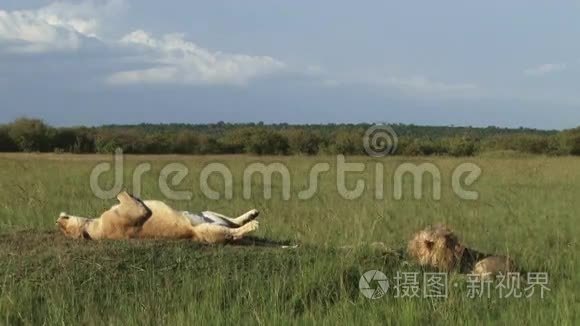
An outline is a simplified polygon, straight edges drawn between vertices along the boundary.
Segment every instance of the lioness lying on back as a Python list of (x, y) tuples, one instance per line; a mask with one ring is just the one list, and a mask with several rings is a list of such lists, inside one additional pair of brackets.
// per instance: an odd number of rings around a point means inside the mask
[(220, 214), (207, 211), (197, 215), (186, 212), (177, 211), (160, 201), (151, 200), (142, 201), (122, 191), (117, 197), (120, 203), (106, 211), (98, 218), (84, 218), (61, 213), (57, 220), (57, 224), (62, 232), (70, 238), (101, 239), (161, 238), (170, 239), (189, 239), (202, 243), (222, 243), (232, 240), (238, 240), (258, 228), (258, 222), (254, 220), (260, 213), (256, 210), (252, 210), (236, 218), (230, 218)]

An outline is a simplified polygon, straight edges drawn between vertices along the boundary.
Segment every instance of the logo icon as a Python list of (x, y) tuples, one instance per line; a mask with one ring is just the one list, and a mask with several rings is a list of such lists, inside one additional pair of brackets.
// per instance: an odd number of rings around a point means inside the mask
[(385, 295), (389, 287), (389, 283), (386, 275), (380, 271), (376, 270), (371, 270), (364, 273), (361, 277), (359, 281), (359, 288), (361, 292), (366, 298), (373, 299), (379, 299)]
[(398, 136), (394, 129), (391, 126), (382, 124), (381, 125), (377, 124), (367, 129), (364, 135), (363, 140), (364, 149), (367, 154), (373, 157), (382, 157), (396, 153), (398, 142)]

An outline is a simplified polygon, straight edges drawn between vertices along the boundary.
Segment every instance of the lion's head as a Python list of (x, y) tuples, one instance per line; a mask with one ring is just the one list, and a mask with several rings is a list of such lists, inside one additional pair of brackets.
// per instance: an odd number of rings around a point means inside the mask
[(67, 214), (63, 212), (59, 216), (56, 222), (61, 232), (66, 236), (72, 238), (78, 239), (86, 237), (85, 233), (85, 227), (89, 219), (81, 217), (72, 216)]
[(409, 242), (407, 250), (410, 256), (414, 258), (421, 266), (429, 266), (444, 271), (449, 271), (455, 268), (460, 261), (464, 248), (459, 242), (456, 235), (448, 228), (442, 225), (435, 225), (427, 228), (416, 233)]

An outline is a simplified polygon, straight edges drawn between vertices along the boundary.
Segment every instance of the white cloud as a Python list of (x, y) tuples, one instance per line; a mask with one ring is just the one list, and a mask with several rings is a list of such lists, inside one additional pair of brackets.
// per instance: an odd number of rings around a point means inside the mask
[(549, 64), (544, 64), (524, 70), (524, 74), (528, 76), (539, 76), (547, 74), (565, 70), (568, 66), (564, 63), (547, 63)]
[(114, 13), (124, 7), (124, 2), (120, 0), (110, 0), (102, 2), (88, 1), (78, 3), (56, 2), (36, 10), (4, 11), (0, 9), (0, 44), (15, 52), (41, 52), (71, 50), (75, 50), (82, 46), (83, 40), (87, 38), (97, 38), (101, 17)]
[(156, 38), (142, 30), (138, 30), (124, 36), (120, 41), (121, 45), (142, 51), (142, 61), (154, 64), (154, 67), (145, 69), (123, 71), (115, 73), (109, 77), (108, 82), (112, 84), (159, 83), (200, 84), (244, 84), (254, 78), (270, 74), (285, 69), (284, 63), (268, 56), (253, 56), (241, 54), (231, 54), (210, 51), (184, 39), (182, 34), (166, 34), (160, 38)]
[(125, 71), (115, 73), (108, 77), (108, 82), (111, 84), (115, 84), (119, 85), (124, 84), (153, 83), (170, 83), (175, 82), (179, 73), (176, 67), (154, 67), (156, 68), (151, 68), (139, 70)]
[(414, 92), (438, 94), (447, 94), (466, 95), (478, 90), (478, 86), (470, 83), (449, 83), (431, 80), (423, 76), (413, 76), (404, 78), (396, 77), (391, 77), (384, 79), (383, 83), (389, 86), (395, 87), (405, 91), (410, 91)]
[(9, 45), (9, 49), (16, 52), (41, 52), (55, 50), (67, 50), (79, 48), (81, 41), (81, 33), (76, 30), (74, 26), (82, 26), (83, 30), (87, 31), (94, 22), (88, 21), (75, 21), (73, 25), (69, 25), (53, 16), (43, 17), (38, 12), (28, 11), (14, 11), (12, 12), (0, 11), (0, 44), (4, 43)]
[(482, 90), (478, 85), (471, 83), (451, 83), (433, 80), (424, 76), (420, 75), (400, 77), (401, 76), (383, 76), (373, 74), (339, 79), (333, 78), (327, 78), (322, 80), (323, 85), (329, 87), (334, 87), (343, 86), (351, 84), (361, 84), (375, 86), (387, 90), (395, 90), (400, 93), (412, 96), (443, 97), (456, 98), (479, 96), (482, 94)]
[[(141, 64), (150, 67), (138, 70), (121, 70), (109, 76), (107, 82), (114, 85), (144, 83), (216, 84), (244, 84), (252, 79), (284, 69), (285, 63), (267, 56), (253, 56), (241, 54), (229, 54), (216, 51), (210, 51), (184, 39), (182, 34), (166, 34), (158, 39), (139, 29), (126, 35), (120, 40), (109, 40), (101, 34), (102, 27), (107, 25), (107, 19), (126, 8), (124, 0), (88, 0), (79, 2), (55, 2), (39, 9), (31, 10), (0, 11), (0, 51), (38, 53), (58, 51), (74, 51), (87, 46), (89, 40), (97, 40), (104, 46), (111, 48), (122, 48), (138, 54), (134, 58)], [(127, 62), (120, 53), (117, 62)]]

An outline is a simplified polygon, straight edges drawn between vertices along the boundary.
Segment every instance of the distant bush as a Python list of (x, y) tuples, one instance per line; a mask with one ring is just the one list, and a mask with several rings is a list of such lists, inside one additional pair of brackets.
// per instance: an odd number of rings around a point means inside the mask
[(576, 137), (570, 140), (570, 154), (573, 155), (580, 155), (580, 136), (576, 136)]
[(321, 145), (322, 139), (319, 133), (312, 131), (303, 129), (299, 129), (291, 129), (284, 131), (283, 135), (288, 139), (289, 148), (290, 152), (298, 154), (314, 155), (319, 153)]
[(48, 151), (54, 147), (50, 142), (51, 137), (54, 130), (45, 124), (42, 120), (36, 119), (21, 118), (8, 125), (8, 134), (12, 140), (17, 146), (19, 150), (25, 152), (44, 151)]
[(565, 148), (567, 149), (569, 154), (574, 155), (580, 155), (580, 127), (575, 129), (574, 129), (564, 132), (562, 136)]
[(537, 154), (556, 155), (569, 154), (562, 146), (558, 140), (558, 136), (545, 136), (526, 134), (516, 134), (512, 135), (504, 135), (491, 137), (482, 142), (481, 151), (489, 151), (510, 150), (525, 153)]
[[(149, 124), (117, 126), (54, 128), (37, 119), (21, 118), (9, 124), (0, 127), (0, 151), (95, 153), (111, 153), (120, 147), (125, 153), (146, 154), (236, 154), (277, 155), (300, 154), (304, 155), (329, 154), (364, 155), (363, 140), (364, 133), (372, 125), (366, 124), (291, 125), (285, 124), (266, 125), (262, 123), (233, 124), (221, 122), (214, 124), (197, 125), (181, 124)], [(509, 129), (493, 127), (482, 128), (460, 127), (434, 127), (397, 124), (393, 126), (398, 135), (397, 151), (393, 155), (420, 156), (432, 155), (471, 156), (488, 153), (520, 153), (550, 155), (580, 155), (580, 128), (559, 132), (528, 129)]]
[(15, 152), (19, 150), (18, 146), (13, 140), (9, 134), (9, 128), (5, 126), (1, 127), (0, 128), (0, 152)]
[(330, 143), (335, 146), (331, 148), (332, 154), (359, 155), (364, 153), (363, 144), (363, 140), (364, 130), (359, 130), (339, 129), (332, 137)]
[(200, 154), (200, 138), (198, 134), (192, 131), (188, 130), (183, 130), (178, 132), (174, 139), (173, 146), (173, 152), (181, 154)]
[(462, 137), (455, 137), (448, 140), (447, 146), (449, 155), (455, 156), (459, 157), (472, 156), (477, 152), (478, 148), (478, 141), (466, 136)]
[(288, 140), (281, 134), (275, 131), (264, 129), (259, 129), (254, 131), (246, 141), (245, 144), (245, 152), (254, 154), (263, 155), (269, 154), (274, 155), (285, 155), (289, 153), (289, 147)]
[(50, 147), (58, 148), (65, 152), (76, 153), (95, 153), (95, 145), (93, 133), (87, 128), (81, 127), (79, 128), (65, 128), (55, 129), (50, 140)]
[(417, 139), (409, 139), (408, 141), (400, 143), (398, 154), (399, 153), (406, 156), (418, 156), (439, 155), (443, 155), (448, 154), (449, 148), (443, 145), (442, 141), (435, 141), (431, 139), (425, 138), (419, 138)]

